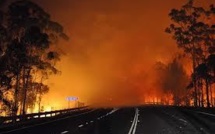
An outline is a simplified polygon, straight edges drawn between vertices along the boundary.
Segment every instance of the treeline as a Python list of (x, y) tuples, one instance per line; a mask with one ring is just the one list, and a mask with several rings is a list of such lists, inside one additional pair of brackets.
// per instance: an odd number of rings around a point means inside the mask
[(190, 101), (191, 95), (190, 96), (190, 91), (186, 89), (190, 79), (185, 70), (181, 62), (182, 62), (180, 56), (176, 56), (178, 57), (174, 57), (174, 59), (170, 62), (171, 63), (165, 64), (161, 62), (157, 62), (155, 65), (156, 74), (157, 78), (156, 83), (159, 87), (163, 95), (162, 94), (161, 101), (162, 103), (167, 105), (172, 104), (177, 106), (184, 105), (189, 106), (191, 105)]
[(179, 9), (172, 9), (169, 15), (173, 23), (166, 29), (166, 32), (171, 34), (176, 42), (179, 48), (183, 50), (184, 54), (185, 54), (191, 59), (192, 63), (192, 74), (190, 77), (191, 81), (187, 86), (187, 93), (190, 93), (189, 100), (187, 101), (193, 102), (194, 106), (209, 107), (214, 106), (214, 89), (213, 85), (215, 82), (215, 8), (213, 4), (206, 8), (204, 7), (199, 7), (194, 5), (194, 0), (190, 0)]
[(59, 23), (52, 21), (49, 14), (36, 4), (28, 0), (21, 0), (9, 3), (5, 0), (1, 0), (0, 3), (0, 104), (1, 112), (5, 112), (9, 115), (25, 114), (28, 108), (33, 108), (37, 103), (40, 109), (40, 104), (42, 97), (42, 95), (48, 92), (50, 88), (43, 82), (48, 78), (50, 74), (56, 74), (60, 71), (56, 70), (55, 63), (60, 59), (60, 55), (59, 51), (55, 45), (60, 38), (67, 39), (69, 38), (63, 33), (63, 27)]

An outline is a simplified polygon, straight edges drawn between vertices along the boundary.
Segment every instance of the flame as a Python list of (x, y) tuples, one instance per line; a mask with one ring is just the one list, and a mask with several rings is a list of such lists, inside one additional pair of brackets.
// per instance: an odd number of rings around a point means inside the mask
[[(37, 3), (43, 6), (52, 16), (52, 18), (62, 23), (66, 32), (72, 39), (68, 42), (60, 41), (59, 46), (66, 54), (62, 56), (60, 63), (56, 65), (63, 74), (56, 76), (52, 76), (47, 82), (50, 87), (50, 93), (43, 97), (44, 106), (56, 107), (56, 109), (65, 108), (69, 106), (65, 98), (69, 96), (76, 96), (87, 105), (110, 106), (135, 105), (154, 101), (172, 104), (173, 95), (164, 94), (156, 81), (158, 77), (152, 68), (155, 63), (159, 60), (166, 64), (171, 61), (174, 54), (178, 51), (177, 46), (172, 38), (163, 31), (170, 24), (168, 14), (172, 8), (177, 8), (184, 4), (184, 1), (177, 1), (168, 0), (166, 2), (154, 0), (150, 1), (138, 0), (134, 2), (131, 0), (117, 0), (113, 2), (96, 0), (89, 1), (85, 0), (83, 2), (79, 1), (53, 1), (50, 5), (50, 1), (38, 0), (33, 0)], [(191, 70), (190, 61), (183, 60), (187, 74), (191, 74)], [(206, 5), (214, 0), (203, 1), (197, 0), (196, 3), (200, 3)]]

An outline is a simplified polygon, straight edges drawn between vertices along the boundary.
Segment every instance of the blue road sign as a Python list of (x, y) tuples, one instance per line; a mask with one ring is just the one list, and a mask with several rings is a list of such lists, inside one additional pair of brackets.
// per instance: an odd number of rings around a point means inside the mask
[(78, 97), (70, 97), (72, 96), (66, 98), (68, 102), (69, 101), (74, 101), (78, 100)]

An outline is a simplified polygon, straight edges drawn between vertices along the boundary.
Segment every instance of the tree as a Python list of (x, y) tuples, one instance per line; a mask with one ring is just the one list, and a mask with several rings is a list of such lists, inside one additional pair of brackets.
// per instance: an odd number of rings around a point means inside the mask
[[(63, 27), (59, 23), (52, 21), (49, 14), (44, 11), (41, 7), (30, 1), (26, 0), (20, 0), (14, 2), (10, 4), (6, 12), (0, 11), (0, 36), (1, 40), (0, 41), (0, 49), (2, 54), (0, 58), (0, 62), (5, 62), (5, 67), (1, 66), (0, 70), (9, 80), (10, 78), (10, 83), (6, 82), (10, 85), (10, 91), (14, 94), (13, 107), (13, 111), (14, 116), (17, 112), (18, 106), (22, 105), (22, 114), (26, 114), (26, 107), (27, 101), (33, 100), (35, 99), (32, 94), (37, 94), (36, 89), (31, 87), (34, 87), (38, 80), (32, 80), (35, 74), (35, 72), (39, 74), (42, 79), (44, 74), (55, 74), (59, 71), (55, 67), (55, 62), (60, 59), (60, 55), (54, 44), (56, 44), (59, 38), (68, 39), (67, 35), (63, 31)], [(1, 23), (1, 15), (6, 15), (4, 22), (4, 27)], [(41, 81), (42, 86), (47, 88)], [(31, 99), (27, 97), (31, 95)], [(2, 75), (1, 78), (5, 78)]]
[(197, 78), (200, 78), (201, 80), (201, 78), (205, 80), (206, 94), (207, 107), (210, 107), (209, 94), (209, 84), (211, 80), (211, 75), (210, 77), (208, 66), (206, 64), (202, 63), (203, 64), (198, 65), (196, 69), (196, 74)]
[(13, 74), (10, 71), (10, 63), (8, 61), (10, 57), (9, 56), (5, 54), (8, 43), (9, 43), (8, 39), (8, 35), (7, 30), (4, 24), (5, 22), (5, 18), (6, 14), (3, 12), (2, 7), (4, 6), (5, 0), (1, 0), (3, 1), (0, 1), (0, 66), (1, 64), (0, 69), (0, 102), (2, 102), (2, 105), (7, 111), (11, 109), (12, 106), (11, 101), (8, 96), (8, 92), (11, 87)]
[(211, 73), (213, 76), (213, 82), (215, 82), (214, 78), (215, 80), (215, 54), (210, 54), (212, 55), (209, 55), (206, 61), (207, 61), (207, 64), (209, 72), (211, 72)]
[(21, 0), (10, 4), (8, 12), (9, 16), (8, 20), (9, 24), (8, 28), (12, 30), (11, 32), (14, 33), (11, 38), (17, 43), (21, 46), (23, 46), (22, 55), (19, 59), (23, 59), (23, 62), (21, 62), (21, 70), (20, 72), (23, 76), (22, 80), (24, 95), (23, 102), (22, 113), (25, 114), (26, 108), (27, 93), (32, 73), (32, 71), (36, 69), (40, 69), (39, 67), (43, 66), (43, 68), (51, 68), (55, 70), (54, 66), (50, 63), (52, 59), (57, 58), (53, 56), (50, 60), (50, 53), (54, 53), (58, 54), (58, 51), (50, 51), (50, 45), (56, 42), (59, 37), (65, 38), (66, 36), (63, 32), (63, 27), (56, 22), (51, 21), (50, 16), (44, 10), (34, 3), (25, 0)]
[(175, 59), (167, 65), (166, 66), (164, 70), (163, 68), (163, 75), (161, 84), (162, 90), (163, 88), (164, 93), (171, 94), (173, 97), (173, 101), (175, 105), (179, 105), (186, 104), (187, 94), (186, 86), (189, 79), (185, 71), (184, 70), (183, 66), (181, 65), (177, 59)]
[(178, 10), (176, 9), (172, 9), (169, 15), (171, 19), (173, 22), (166, 30), (167, 33), (171, 33), (179, 48), (183, 49), (185, 53), (189, 55), (192, 61), (192, 66), (193, 74), (192, 79), (194, 90), (194, 106), (197, 106), (198, 98), (198, 80), (196, 74), (197, 74), (196, 70), (198, 65), (199, 65), (206, 62), (206, 59), (209, 54), (209, 50), (213, 50), (210, 48), (214, 48), (214, 38), (212, 38), (212, 35), (214, 35), (214, 30), (210, 23), (206, 23), (211, 21), (209, 16), (210, 16), (214, 10), (213, 6), (211, 6), (211, 9), (207, 10), (201, 7), (198, 7), (194, 6), (194, 0), (189, 0), (189, 2), (188, 2)]

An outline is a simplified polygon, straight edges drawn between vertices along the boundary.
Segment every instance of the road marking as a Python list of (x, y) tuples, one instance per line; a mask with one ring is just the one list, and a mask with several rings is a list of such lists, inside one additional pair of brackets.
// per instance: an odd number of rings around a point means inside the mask
[(85, 125), (80, 124), (82, 125), (77, 126), (80, 128), (84, 126)]
[(61, 134), (65, 134), (69, 132), (70, 131), (65, 131), (61, 132)]
[(136, 121), (134, 126), (133, 133), (131, 134), (135, 134), (138, 121), (139, 114), (139, 110), (137, 108), (136, 110)]
[(105, 115), (103, 115), (97, 118), (97, 120), (99, 120), (108, 116), (114, 113), (120, 109), (118, 108), (114, 108), (114, 109)]
[(187, 123), (187, 121), (183, 119), (180, 118), (179, 120), (185, 123)]
[(109, 114), (107, 115), (112, 114), (118, 110), (120, 110), (118, 108), (114, 108), (111, 112), (107, 113)]
[(211, 116), (215, 117), (215, 115), (213, 114), (208, 113), (204, 112), (196, 111), (194, 112), (198, 113)]
[[(103, 116), (97, 118), (97, 120), (99, 120), (106, 117), (111, 114), (112, 114), (118, 110), (119, 109), (114, 108), (116, 109), (114, 109), (105, 115), (101, 115)], [(92, 120), (85, 123), (87, 126), (89, 123), (93, 123), (95, 121)], [(85, 125), (79, 125), (78, 127), (80, 128), (84, 126)]]
[(172, 115), (165, 111), (162, 111), (163, 113), (170, 116), (175, 119), (180, 121), (186, 124), (188, 122), (186, 120), (178, 117), (179, 116)]
[(131, 127), (128, 134), (135, 134), (138, 121), (138, 119), (139, 113), (138, 115), (139, 111), (137, 107), (135, 110), (135, 115), (133, 120), (132, 123)]

